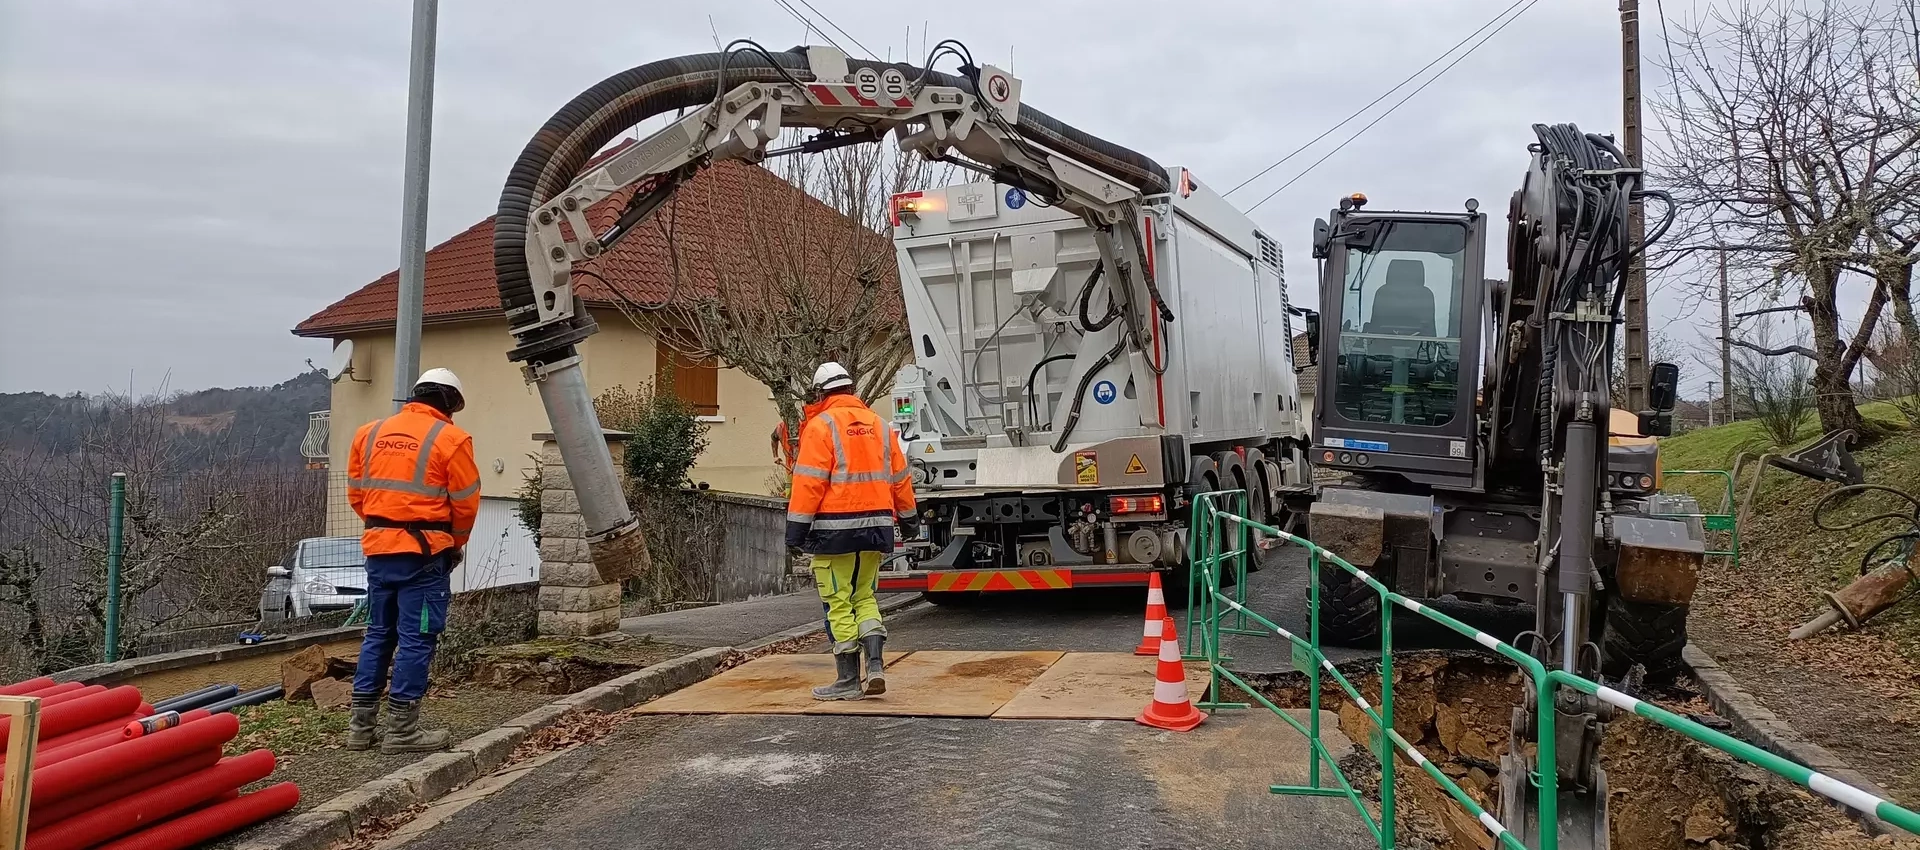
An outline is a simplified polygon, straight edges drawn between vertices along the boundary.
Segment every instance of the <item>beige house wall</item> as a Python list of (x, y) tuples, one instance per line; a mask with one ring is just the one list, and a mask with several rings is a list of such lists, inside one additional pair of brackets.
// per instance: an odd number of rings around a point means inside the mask
[[(421, 368), (446, 367), (458, 374), (466, 388), (468, 407), (453, 418), (473, 436), (483, 496), (513, 496), (535, 469), (539, 445), (531, 435), (551, 430), (538, 395), (505, 356), (512, 343), (503, 318), (425, 326), (422, 336)], [(726, 369), (718, 375), (719, 415), (709, 418), (708, 446), (691, 475), (720, 491), (766, 494), (778, 469), (770, 453), (769, 436), (779, 417), (767, 387), (737, 370)], [(388, 331), (353, 336), (353, 379), (333, 383), (330, 420), (330, 499), (344, 499), (347, 458), (354, 432), (363, 424), (390, 413), (392, 401), (393, 338)], [(638, 387), (652, 382), (655, 365), (655, 341), (616, 311), (595, 311), (602, 330), (581, 346), (589, 388), (597, 394), (616, 386)], [(344, 506), (329, 505), (329, 534), (356, 534), (358, 523)]]

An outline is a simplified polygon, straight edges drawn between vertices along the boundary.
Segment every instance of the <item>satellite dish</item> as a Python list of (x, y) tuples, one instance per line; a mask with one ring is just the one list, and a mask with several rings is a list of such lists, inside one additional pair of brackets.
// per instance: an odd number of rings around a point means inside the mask
[(344, 339), (336, 343), (328, 372), (330, 380), (336, 382), (344, 378), (351, 376), (353, 367), (352, 357), (354, 348), (352, 340)]

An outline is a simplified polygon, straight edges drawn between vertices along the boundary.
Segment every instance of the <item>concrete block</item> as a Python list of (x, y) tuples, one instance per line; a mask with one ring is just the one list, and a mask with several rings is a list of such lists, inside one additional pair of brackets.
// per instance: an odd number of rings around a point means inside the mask
[(556, 538), (543, 536), (540, 543), (540, 555), (543, 561), (558, 561), (580, 563), (587, 563), (592, 561), (590, 548), (583, 538)]
[(503, 726), (473, 737), (456, 745), (455, 751), (470, 753), (477, 769), (480, 774), (487, 774), (506, 763), (514, 750), (530, 733), (528, 729), (512, 726)]
[(551, 703), (531, 710), (522, 715), (505, 722), (499, 728), (517, 728), (523, 730), (526, 735), (530, 735), (555, 724), (571, 710), (573, 706), (556, 703)]
[[(586, 588), (606, 583), (595, 566), (591, 562), (555, 561), (542, 559), (539, 576), (540, 584), (544, 586), (573, 587)], [(543, 542), (543, 547), (553, 541), (546, 538)], [(584, 547), (584, 541), (574, 540), (579, 543)]]
[(541, 497), (541, 507), (543, 512), (566, 513), (580, 513), (580, 505), (576, 491), (569, 489), (551, 488), (542, 490)]
[(578, 692), (559, 701), (562, 704), (581, 709), (589, 709), (605, 713), (610, 713), (628, 707), (631, 703), (626, 702), (627, 697), (621, 686), (604, 684)]
[(411, 786), (419, 802), (429, 802), (439, 799), (458, 787), (472, 781), (480, 775), (471, 753), (455, 751), (428, 755), (420, 761), (390, 773), (387, 778), (403, 782)]
[(550, 464), (543, 464), (540, 473), (541, 488), (568, 489), (574, 488), (565, 466), (556, 461)]
[(238, 844), (238, 850), (327, 850), (335, 844), (352, 838), (353, 825), (344, 813), (317, 810), (273, 821)]
[(607, 608), (618, 609), (621, 601), (621, 588), (619, 584), (609, 583), (583, 587), (548, 585), (539, 588), (537, 608), (541, 611), (574, 612), (596, 612)]
[(586, 523), (581, 515), (572, 513), (557, 513), (543, 512), (541, 534), (542, 540), (553, 537), (566, 538), (584, 538), (587, 534)]
[(372, 780), (322, 803), (315, 807), (314, 811), (339, 813), (346, 816), (350, 825), (356, 829), (370, 818), (389, 817), (402, 811), (420, 801), (414, 787), (408, 782), (389, 776)]
[(572, 636), (588, 636), (617, 630), (620, 617), (620, 608), (614, 607), (590, 612), (577, 612), (539, 611), (537, 615), (538, 632), (543, 635)]
[(563, 463), (563, 457), (557, 442), (549, 440), (543, 442), (539, 455), (540, 462), (544, 465), (558, 465)]

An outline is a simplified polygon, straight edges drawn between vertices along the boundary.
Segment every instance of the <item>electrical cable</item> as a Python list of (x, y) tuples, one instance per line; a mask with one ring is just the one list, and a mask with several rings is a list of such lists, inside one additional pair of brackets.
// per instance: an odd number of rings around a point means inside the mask
[(1413, 81), (1519, 6), (1528, 0), (1516, 0), (1513, 4), (1502, 11), (1398, 83), (1317, 136), (1287, 154), (1280, 159), (1223, 193), (1222, 198), (1229, 197), (1240, 189), (1257, 180), (1333, 133)]
[[(819, 16), (837, 31), (872, 58), (879, 58), (879, 55), (861, 43), (847, 31), (841, 27), (829, 16), (815, 7), (807, 0), (797, 0)], [(787, 0), (781, 0), (784, 4)]]
[(1278, 194), (1293, 185), (1393, 113), (1399, 108), (1439, 79), (1525, 13), (1538, 4), (1539, 0), (1527, 0), (1527, 4), (1431, 77), (1327, 153), (1282, 185), (1245, 210), (1245, 214), (1250, 214)]

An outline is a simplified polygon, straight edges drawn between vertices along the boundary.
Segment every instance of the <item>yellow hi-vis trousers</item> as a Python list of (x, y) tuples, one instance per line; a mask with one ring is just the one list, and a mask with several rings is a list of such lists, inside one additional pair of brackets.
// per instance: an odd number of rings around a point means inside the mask
[(817, 589), (826, 609), (826, 622), (834, 640), (833, 651), (837, 653), (857, 651), (859, 638), (875, 633), (886, 634), (876, 598), (877, 580), (882, 554), (876, 550), (856, 553), (813, 556), (812, 567)]

